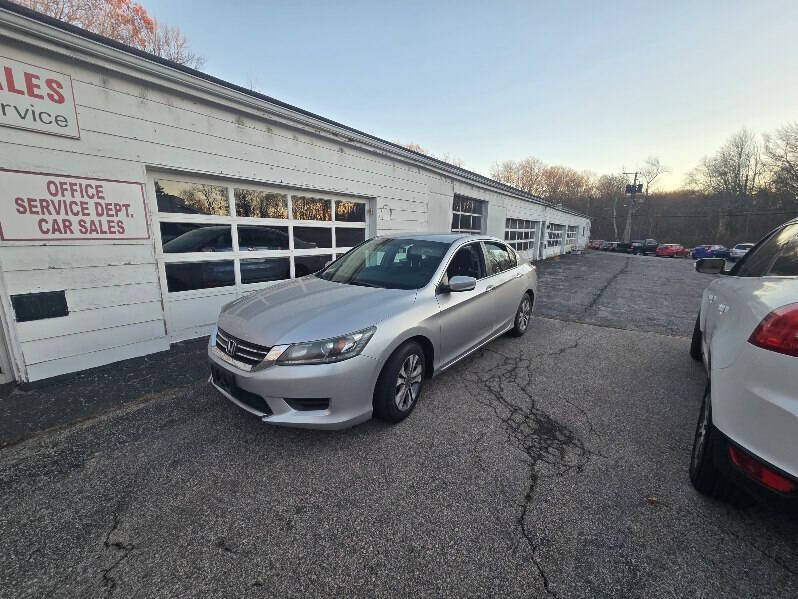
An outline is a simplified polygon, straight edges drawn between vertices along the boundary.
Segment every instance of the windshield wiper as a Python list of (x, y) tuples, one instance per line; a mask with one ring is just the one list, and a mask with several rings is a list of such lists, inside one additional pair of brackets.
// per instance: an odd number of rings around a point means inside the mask
[(356, 280), (349, 280), (348, 284), (367, 287), (376, 288), (381, 288), (381, 286), (374, 284)]

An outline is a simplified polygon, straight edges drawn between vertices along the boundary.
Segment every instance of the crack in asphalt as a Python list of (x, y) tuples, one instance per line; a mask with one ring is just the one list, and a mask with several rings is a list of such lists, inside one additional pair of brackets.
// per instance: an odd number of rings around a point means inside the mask
[[(528, 388), (530, 367), (534, 358), (544, 355), (557, 356), (577, 348), (579, 344), (578, 338), (574, 343), (554, 351), (537, 355), (532, 358), (514, 357), (492, 349), (483, 350), (499, 357), (501, 361), (486, 371), (467, 372), (463, 374), (467, 381), (480, 386), (487, 392), (488, 399), (483, 399), (478, 393), (475, 400), (492, 410), (501, 423), (508, 437), (529, 459), (529, 482), (517, 521), (522, 534), (531, 551), (532, 561), (546, 593), (556, 598), (557, 594), (552, 588), (550, 579), (539, 556), (540, 543), (527, 521), (527, 515), (532, 503), (541, 476), (540, 467), (545, 466), (554, 470), (555, 477), (582, 472), (590, 457), (597, 454), (588, 449), (573, 429), (558, 421), (542, 409)], [(517, 391), (519, 402), (512, 399), (511, 391)], [(588, 422), (587, 414), (579, 407)]]
[(131, 551), (135, 549), (135, 545), (131, 543), (125, 544), (117, 541), (111, 542), (111, 537), (118, 527), (120, 522), (118, 515), (115, 511), (113, 517), (113, 523), (111, 528), (108, 532), (104, 541), (104, 546), (106, 550), (111, 548), (123, 551), (122, 555), (117, 559), (107, 568), (101, 569), (102, 575), (103, 588), (107, 591), (107, 596), (111, 596), (118, 585), (115, 578), (110, 573), (125, 560), (129, 556)]
[(622, 267), (609, 278), (596, 293), (588, 305), (583, 309), (583, 313), (587, 313), (598, 301), (610, 285), (622, 274), (628, 269), (631, 259), (630, 257), (627, 257)]

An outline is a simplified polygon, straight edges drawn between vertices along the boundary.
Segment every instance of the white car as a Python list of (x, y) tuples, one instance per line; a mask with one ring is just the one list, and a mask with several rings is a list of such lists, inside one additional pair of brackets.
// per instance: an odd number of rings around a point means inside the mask
[(752, 243), (741, 243), (735, 245), (730, 251), (730, 260), (735, 261), (740, 259), (755, 245)]
[(776, 229), (759, 242), (728, 272), (723, 271), (723, 259), (712, 258), (697, 260), (697, 272), (718, 275), (704, 292), (690, 350), (691, 356), (705, 364), (709, 380), (701, 406), (690, 463), (690, 476), (693, 486), (702, 493), (740, 505), (748, 501), (752, 496), (778, 498), (794, 506), (798, 503), (798, 218)]

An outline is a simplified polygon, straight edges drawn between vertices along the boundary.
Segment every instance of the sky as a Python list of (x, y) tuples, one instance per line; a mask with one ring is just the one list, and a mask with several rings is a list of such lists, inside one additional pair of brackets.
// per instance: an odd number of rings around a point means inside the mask
[(534, 156), (548, 164), (565, 165), (602, 174), (634, 169), (655, 155), (671, 170), (661, 178), (660, 190), (680, 187), (688, 171), (743, 126), (761, 134), (798, 120), (798, 0), (590, 1), (505, 2), (500, 0), (420, 1), (282, 1), (139, 0), (154, 17), (181, 28), (196, 51), (207, 59), (203, 71), (391, 141), (417, 143), (437, 155), (449, 154), (463, 160), (465, 167), (487, 175), (495, 162)]

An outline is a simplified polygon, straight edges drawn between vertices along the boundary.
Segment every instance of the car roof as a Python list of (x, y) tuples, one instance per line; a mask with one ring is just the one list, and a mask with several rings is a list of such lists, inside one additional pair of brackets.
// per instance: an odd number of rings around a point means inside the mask
[(426, 241), (437, 241), (451, 244), (458, 241), (467, 239), (480, 240), (503, 241), (491, 236), (485, 235), (477, 235), (465, 233), (442, 232), (438, 233), (420, 232), (409, 232), (405, 233), (394, 233), (382, 234), (377, 237), (384, 238), (411, 239)]

